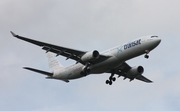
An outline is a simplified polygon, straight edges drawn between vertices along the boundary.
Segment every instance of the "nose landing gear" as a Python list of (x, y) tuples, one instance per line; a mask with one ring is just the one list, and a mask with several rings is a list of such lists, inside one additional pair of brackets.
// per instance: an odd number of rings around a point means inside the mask
[(149, 55), (148, 55), (150, 51), (149, 50), (145, 50), (145, 54), (146, 53), (144, 57), (147, 59), (149, 58)]

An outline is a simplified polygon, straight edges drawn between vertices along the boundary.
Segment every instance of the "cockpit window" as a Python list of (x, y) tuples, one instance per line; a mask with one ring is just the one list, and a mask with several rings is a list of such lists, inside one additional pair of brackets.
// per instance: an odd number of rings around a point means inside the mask
[(156, 38), (154, 37), (158, 38), (158, 36), (151, 36), (151, 38)]

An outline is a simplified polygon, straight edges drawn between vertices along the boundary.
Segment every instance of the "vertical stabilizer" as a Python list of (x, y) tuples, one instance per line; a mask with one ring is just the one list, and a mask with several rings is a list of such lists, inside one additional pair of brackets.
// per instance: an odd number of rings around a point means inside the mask
[(58, 69), (63, 68), (63, 67), (58, 61), (54, 53), (48, 52), (47, 53), (48, 60), (50, 71), (53, 72)]

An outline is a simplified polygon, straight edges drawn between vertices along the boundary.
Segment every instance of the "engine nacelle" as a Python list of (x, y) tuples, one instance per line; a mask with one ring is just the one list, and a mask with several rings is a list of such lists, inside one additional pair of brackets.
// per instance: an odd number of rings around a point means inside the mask
[(133, 67), (127, 72), (127, 76), (132, 77), (136, 77), (134, 76), (140, 75), (144, 73), (144, 68), (141, 66), (137, 66), (139, 67)]
[(96, 50), (92, 51), (86, 53), (81, 57), (81, 61), (86, 62), (93, 61), (99, 58), (99, 52)]

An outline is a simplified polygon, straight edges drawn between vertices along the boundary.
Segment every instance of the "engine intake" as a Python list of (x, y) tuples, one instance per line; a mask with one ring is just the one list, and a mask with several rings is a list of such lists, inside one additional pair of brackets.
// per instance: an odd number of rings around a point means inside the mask
[(137, 73), (138, 71), (141, 75), (144, 71), (144, 68), (141, 66), (140, 65), (137, 69)]
[(92, 51), (86, 53), (81, 57), (81, 61), (86, 62), (93, 61), (99, 58), (99, 52), (96, 50)]

